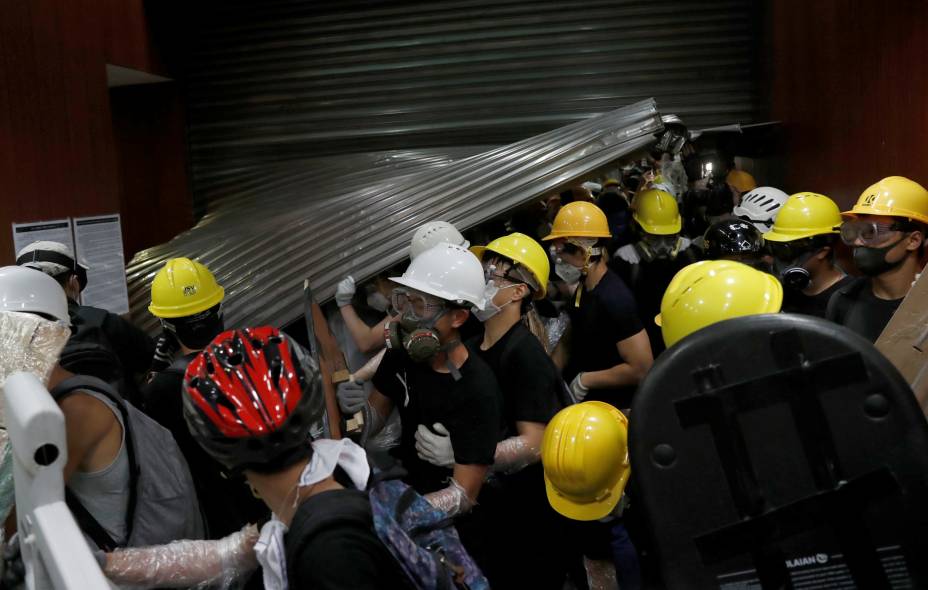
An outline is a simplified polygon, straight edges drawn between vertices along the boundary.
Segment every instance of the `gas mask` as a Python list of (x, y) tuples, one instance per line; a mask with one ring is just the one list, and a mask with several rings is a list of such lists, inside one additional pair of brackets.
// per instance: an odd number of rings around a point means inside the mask
[(439, 334), (434, 328), (435, 324), (446, 311), (442, 310), (436, 316), (429, 320), (416, 319), (412, 314), (404, 313), (398, 321), (390, 322), (386, 328), (386, 344), (388, 348), (405, 351), (414, 362), (425, 362), (431, 359), (441, 351), (442, 347)]
[(774, 258), (774, 272), (785, 288), (797, 291), (802, 291), (811, 285), (811, 273), (802, 265), (814, 255), (814, 252), (807, 252), (799, 256), (792, 260), (784, 261), (779, 258)]
[(219, 334), (225, 330), (221, 303), (209, 309), (191, 316), (179, 318), (161, 320), (162, 328), (174, 334), (183, 345), (192, 350), (200, 350), (204, 348)]
[(898, 261), (890, 262), (886, 260), (886, 254), (891, 250), (908, 237), (908, 235), (903, 235), (900, 239), (884, 247), (860, 246), (854, 248), (853, 253), (853, 258), (856, 266), (865, 276), (874, 277), (880, 275), (899, 266), (908, 257), (908, 252), (902, 257)]
[(649, 261), (659, 259), (674, 260), (679, 253), (681, 241), (676, 234), (670, 235), (660, 235), (646, 234), (638, 244), (638, 248), (641, 253), (644, 260)]

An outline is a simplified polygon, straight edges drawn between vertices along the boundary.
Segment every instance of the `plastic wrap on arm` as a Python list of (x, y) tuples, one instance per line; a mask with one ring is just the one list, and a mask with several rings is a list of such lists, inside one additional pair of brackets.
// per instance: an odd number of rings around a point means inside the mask
[(372, 379), (378, 368), (385, 354), (387, 349), (383, 347), (380, 352), (369, 360), (359, 369), (351, 375), (352, 380), (358, 383), (368, 382)]
[(531, 445), (521, 436), (514, 436), (499, 442), (496, 448), (492, 470), (499, 473), (514, 473), (540, 460), (540, 448), (536, 445)]
[(47, 320), (34, 314), (11, 312), (0, 312), (0, 371), (0, 386), (13, 372), (24, 371), (31, 372), (45, 385), (53, 369), (57, 362), (61, 351), (70, 336), (70, 327), (63, 323)]
[(434, 507), (446, 513), (451, 517), (469, 512), (473, 508), (474, 503), (467, 495), (464, 489), (457, 481), (452, 478), (447, 488), (424, 495), (425, 499)]
[(566, 312), (561, 311), (556, 318), (550, 318), (545, 320), (545, 325), (548, 341), (547, 350), (553, 351), (564, 335), (570, 323)]
[(256, 569), (258, 564), (253, 550), (259, 535), (256, 525), (248, 525), (240, 531), (218, 540), (208, 541), (199, 540), (195, 541), (183, 540), (160, 546), (120, 549), (106, 555), (104, 574), (115, 584), (131, 586), (187, 588), (185, 587), (226, 589)]

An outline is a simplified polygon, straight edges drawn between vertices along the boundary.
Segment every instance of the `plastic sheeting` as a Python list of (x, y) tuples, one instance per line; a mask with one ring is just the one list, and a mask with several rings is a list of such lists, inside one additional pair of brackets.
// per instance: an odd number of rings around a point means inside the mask
[[(195, 227), (166, 244), (139, 253), (132, 259), (127, 272), (133, 320), (153, 331), (158, 327), (147, 311), (152, 277), (167, 259), (178, 256), (197, 258), (210, 268), (227, 291), (224, 309), (227, 326), (284, 325), (302, 316), (302, 280), (308, 277), (320, 302), (333, 296), (337, 283), (348, 273), (361, 281), (407, 258), (409, 240), (415, 228), (428, 220), (443, 219), (464, 230), (573, 183), (654, 142), (654, 134), (664, 129), (654, 100), (646, 100), (527, 139), (456, 160), (438, 158), (412, 165), (413, 158), (388, 158), (374, 171), (356, 169), (340, 175), (305, 169), (280, 178), (279, 183), (256, 182), (242, 187), (240, 195), (230, 189)], [(258, 174), (281, 174), (281, 166)]]

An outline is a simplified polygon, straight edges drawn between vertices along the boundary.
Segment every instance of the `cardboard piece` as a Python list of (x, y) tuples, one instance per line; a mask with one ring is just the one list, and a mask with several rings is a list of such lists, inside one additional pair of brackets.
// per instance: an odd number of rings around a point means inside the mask
[(887, 325), (875, 343), (876, 348), (897, 368), (912, 388), (923, 411), (928, 415), (928, 272), (923, 272)]

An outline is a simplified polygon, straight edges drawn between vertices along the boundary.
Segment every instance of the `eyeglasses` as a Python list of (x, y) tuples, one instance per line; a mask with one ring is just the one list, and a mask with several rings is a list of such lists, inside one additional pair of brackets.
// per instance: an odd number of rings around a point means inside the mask
[(435, 318), (441, 311), (445, 309), (445, 303), (438, 299), (421, 293), (411, 292), (405, 289), (394, 289), (392, 296), (392, 305), (398, 314), (409, 317), (414, 320), (423, 320), (427, 321)]
[(842, 225), (840, 231), (841, 238), (843, 242), (849, 245), (853, 245), (859, 240), (864, 245), (869, 246), (878, 244), (886, 240), (893, 232), (906, 230), (907, 226), (903, 223), (896, 222), (890, 223), (880, 223), (857, 219), (845, 221)]

